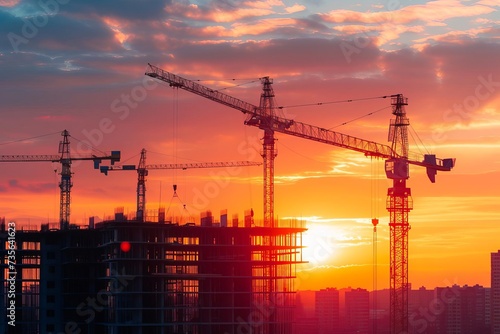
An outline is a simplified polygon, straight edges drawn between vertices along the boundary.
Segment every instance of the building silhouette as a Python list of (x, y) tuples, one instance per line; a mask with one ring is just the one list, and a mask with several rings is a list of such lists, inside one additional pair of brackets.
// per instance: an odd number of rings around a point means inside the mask
[(340, 330), (340, 324), (339, 291), (335, 288), (327, 288), (315, 292), (315, 316), (318, 320), (318, 334), (329, 334), (338, 333)]
[[(42, 225), (41, 229), (17, 229), (15, 239), (17, 247), (15, 257), (17, 275), (15, 285), (16, 327), (2, 325), (9, 333), (50, 333), (127, 334), (154, 333), (226, 334), (251, 332), (264, 334), (291, 333), (294, 302), (294, 289), (295, 265), (301, 262), (300, 235), (305, 229), (292, 222), (285, 227), (270, 228), (251, 226), (240, 226), (236, 217), (229, 226), (225, 215), (217, 222), (208, 214), (203, 215), (201, 224), (188, 223), (184, 225), (165, 222), (142, 222), (126, 219), (122, 212), (117, 212), (114, 219), (95, 224), (92, 219), (86, 228), (71, 225), (69, 229), (61, 230), (49, 224)], [(0, 277), (4, 283), (0, 297), (0, 312), (7, 315), (8, 293), (7, 229), (4, 222), (0, 230)], [(273, 240), (273, 248), (262, 242), (265, 238)], [(265, 277), (264, 272), (273, 272), (273, 277)]]
[(500, 334), (500, 250), (496, 253), (491, 253), (491, 287), (490, 308), (491, 314), (490, 312), (491, 334)]
[(428, 308), (434, 310), (434, 316), (437, 317), (436, 326), (429, 328), (434, 328), (435, 333), (473, 334), (490, 334), (490, 327), (487, 323), (486, 312), (488, 308), (486, 305), (487, 297), (489, 290), (479, 285), (461, 287), (456, 284), (451, 287), (441, 288), (435, 288), (435, 302)]
[(297, 292), (295, 305), (293, 334), (305, 334), (318, 333), (318, 323), (319, 319), (315, 315), (315, 291), (311, 290), (302, 290)]
[(368, 290), (359, 288), (357, 289), (353, 289), (345, 292), (345, 300), (346, 322), (346, 327), (343, 333), (369, 333), (370, 327), (370, 311), (370, 303), (369, 294)]

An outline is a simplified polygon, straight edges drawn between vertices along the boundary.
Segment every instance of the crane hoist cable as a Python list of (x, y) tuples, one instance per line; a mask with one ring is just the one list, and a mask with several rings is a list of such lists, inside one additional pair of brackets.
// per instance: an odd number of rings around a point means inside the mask
[[(167, 209), (165, 215), (167, 217), (172, 207), (174, 199), (177, 198), (178, 202), (182, 205), (182, 210), (179, 210), (179, 215), (180, 213), (179, 219), (181, 219), (184, 212), (187, 212), (188, 213), (188, 217), (191, 217), (192, 216), (188, 209), (187, 210), (187, 206), (181, 199), (178, 195), (177, 192), (177, 185), (174, 184), (173, 187), (174, 192), (171, 198)], [(173, 216), (172, 216), (173, 218), (175, 217)]]
[(0, 143), (0, 146), (16, 143), (34, 139), (36, 139), (48, 136), (55, 135), (55, 134), (60, 135), (60, 131), (52, 133), (50, 133), (36, 136), (20, 139), (9, 141), (4, 142)]
[[(177, 165), (178, 155), (178, 146), (177, 148), (178, 140), (178, 124), (179, 96), (179, 92), (178, 94), (179, 89), (177, 87), (173, 87), (173, 95), (172, 104), (173, 102), (172, 111), (172, 149), (173, 163)], [(172, 172), (174, 195), (176, 194), (177, 171), (174, 169)]]
[[(279, 109), (293, 108), (297, 107), (314, 106), (320, 106), (330, 104), (344, 103), (370, 100), (377, 99), (384, 99), (391, 96), (389, 95), (384, 95), (386, 96), (371, 97), (352, 99), (334, 101), (326, 102), (322, 102), (306, 104), (284, 106), (276, 107)], [(330, 130), (351, 123), (358, 120), (375, 114), (381, 111), (392, 108), (390, 106), (386, 106), (376, 110), (350, 120), (329, 128), (327, 129)]]
[[(429, 154), (429, 151), (414, 128), (413, 128), (411, 124), (410, 123), (409, 129), (412, 131), (409, 131), (410, 136), (411, 136), (414, 141), (418, 145), (419, 142), (423, 147), (426, 153)], [(413, 135), (414, 133), (415, 135), (418, 140), (418, 142), (417, 141)], [(418, 147), (420, 152), (421, 152), (420, 147)]]
[[(178, 87), (173, 87), (172, 112), (172, 149), (173, 163), (178, 165), (178, 125), (179, 115), (178, 117), (179, 109), (179, 91)], [(181, 205), (186, 211), (186, 205), (180, 198), (177, 192), (178, 187), (177, 182), (177, 170), (173, 168), (172, 175), (172, 185), (173, 193), (166, 211), (165, 216), (167, 216), (171, 209), (173, 200), (177, 198)], [(179, 211), (181, 218), (184, 210)]]
[[(59, 202), (59, 197), (58, 199), (59, 193), (59, 186), (58, 171), (59, 173), (58, 166), (57, 165), (53, 167), (54, 175), (54, 191), (53, 210), (53, 214), (55, 219), (57, 219), (57, 213)], [(53, 165), (55, 164), (57, 163), (53, 163)]]
[(355, 118), (351, 120), (344, 122), (336, 126), (332, 127), (327, 130), (329, 130), (345, 125), (366, 117), (371, 116), (381, 111), (392, 108), (390, 107), (392, 106), (387, 106), (366, 114)]
[(162, 208), (164, 209), (164, 207), (162, 207), (162, 183), (160, 179), (159, 195), (158, 206), (158, 212), (159, 214)]
[(68, 136), (71, 138), (84, 145), (93, 151), (98, 152), (101, 154), (105, 154), (107, 153), (93, 146), (87, 141), (78, 139), (79, 138), (74, 137), (74, 136), (69, 134)]
[[(373, 290), (372, 305), (373, 310), (375, 313), (378, 307), (377, 302), (377, 282), (378, 276), (377, 249), (378, 245), (377, 236), (377, 226), (379, 222), (378, 215), (378, 207), (379, 191), (378, 187), (379, 171), (379, 167), (378, 160), (372, 156), (370, 157), (371, 173), (371, 183), (370, 187), (371, 191), (370, 197), (371, 203), (371, 214), (372, 218), (371, 221), (373, 226), (372, 245), (372, 292)], [(373, 329), (373, 333), (377, 333), (377, 317), (374, 315), (372, 322)]]
[(294, 105), (284, 106), (280, 106), (276, 107), (277, 109), (294, 108), (298, 107), (315, 106), (319, 106), (332, 104), (345, 103), (355, 102), (362, 101), (377, 99), (384, 99), (392, 96), (390, 95), (383, 95), (385, 96), (368, 97), (362, 98), (350, 99), (331, 101), (323, 102), (311, 103)]
[[(217, 90), (217, 91), (221, 91), (233, 88), (235, 88), (250, 84), (257, 82), (260, 82), (260, 79), (258, 79), (256, 80), (250, 81), (243, 83), (226, 87), (225, 87), (218, 89)], [(232, 79), (235, 80), (237, 79)]]
[[(181, 160), (186, 160), (195, 163), (202, 163), (204, 162), (196, 159), (194, 159), (177, 155), (177, 158)], [(150, 153), (151, 153), (164, 156), (166, 157), (173, 158), (172, 155), (163, 153), (150, 150), (147, 151)]]

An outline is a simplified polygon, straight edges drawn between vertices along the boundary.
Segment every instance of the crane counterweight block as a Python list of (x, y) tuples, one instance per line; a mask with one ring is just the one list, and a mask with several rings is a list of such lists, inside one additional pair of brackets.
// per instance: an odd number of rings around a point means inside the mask
[[(432, 183), (435, 183), (435, 177), (437, 173), (437, 169), (430, 167), (426, 167), (426, 172), (429, 179)], [(424, 156), (424, 162), (425, 162), (432, 165), (436, 165), (436, 156), (434, 155), (429, 155), (429, 154)]]
[(435, 183), (435, 177), (438, 170), (443, 171), (450, 171), (454, 167), (455, 163), (455, 159), (453, 158), (441, 159), (437, 159), (435, 155), (431, 154), (424, 155), (424, 159), (423, 163), (425, 164), (427, 176), (432, 183)]
[[(101, 164), (103, 159), (109, 159), (112, 165), (114, 165), (115, 162), (119, 162), (121, 157), (121, 152), (119, 151), (112, 151), (110, 156), (104, 157), (97, 157), (94, 159), (92, 159), (94, 164), (94, 169), (100, 169), (100, 164)], [(101, 173), (102, 171), (102, 165), (101, 167)]]
[(111, 151), (111, 157), (110, 161), (113, 166), (115, 162), (119, 162), (121, 158), (121, 151)]
[(451, 170), (455, 165), (456, 158), (445, 158), (447, 159), (443, 159), (443, 167), (448, 168), (446, 169)]
[(94, 169), (99, 169), (99, 165), (101, 164), (102, 160), (100, 159), (94, 159), (93, 161), (94, 165)]
[(108, 175), (109, 167), (110, 166), (100, 166), (100, 172), (106, 175), (106, 176)]

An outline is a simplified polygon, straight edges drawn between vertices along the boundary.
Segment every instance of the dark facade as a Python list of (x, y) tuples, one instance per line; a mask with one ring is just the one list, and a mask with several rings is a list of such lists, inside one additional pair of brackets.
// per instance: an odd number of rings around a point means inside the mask
[(335, 288), (327, 288), (316, 291), (315, 296), (315, 315), (318, 319), (318, 334), (334, 334), (339, 332), (340, 328), (340, 319), (339, 296), (339, 291)]
[(357, 289), (353, 289), (345, 293), (346, 323), (347, 325), (344, 331), (346, 333), (369, 333), (370, 329), (370, 319), (369, 315), (370, 305), (369, 294), (368, 290), (359, 288)]
[(491, 285), (490, 312), (491, 334), (500, 334), (500, 250), (495, 253), (491, 253)]
[(486, 295), (490, 291), (479, 285), (471, 286), (466, 285), (462, 287), (455, 285), (451, 287), (441, 288), (435, 288), (434, 308), (433, 308), (436, 319), (435, 333), (472, 334), (490, 334), (490, 329), (486, 316), (487, 308), (486, 303), (487, 299)]

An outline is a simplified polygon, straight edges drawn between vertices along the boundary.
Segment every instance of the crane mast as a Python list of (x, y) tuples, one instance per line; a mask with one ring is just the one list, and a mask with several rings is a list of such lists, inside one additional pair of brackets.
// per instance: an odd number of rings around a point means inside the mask
[[(263, 90), (259, 107), (165, 71), (149, 63), (146, 75), (168, 83), (172, 86), (177, 87), (248, 114), (244, 124), (264, 130), (263, 152), (264, 166), (264, 226), (274, 226), (273, 206), (274, 202), (274, 159), (276, 155), (274, 148), (274, 131), (363, 153), (368, 156), (385, 159), (385, 171), (388, 178), (393, 180), (393, 185), (388, 191), (386, 206), (390, 217), (390, 302), (391, 334), (405, 333), (408, 329), (408, 232), (410, 228), (408, 221), (408, 214), (413, 207), (410, 189), (406, 187), (406, 181), (409, 177), (409, 164), (425, 167), (430, 181), (434, 183), (437, 171), (450, 171), (455, 165), (455, 158), (439, 159), (433, 154), (416, 154), (409, 151), (408, 134), (407, 129), (409, 122), (404, 108), (407, 104), (407, 99), (401, 94), (390, 95), (394, 118), (391, 122), (389, 129), (389, 139), (391, 146), (386, 145), (343, 134), (319, 127), (279, 117), (272, 112), (275, 107), (273, 103), (274, 93), (271, 86), (272, 81), (267, 77), (261, 79)], [(264, 273), (270, 277), (269, 285), (265, 288), (271, 300), (275, 287), (272, 278), (273, 273), (264, 268)], [(268, 247), (272, 250), (265, 255), (271, 262), (273, 259), (273, 247)], [(270, 327), (265, 333), (274, 333)], [(271, 238), (265, 244), (272, 244)]]
[(147, 174), (148, 176), (148, 171), (146, 167), (146, 150), (142, 148), (141, 155), (137, 170), (138, 175), (137, 190), (137, 221), (143, 222), (145, 217), (146, 193), (146, 184), (145, 186), (146, 178)]
[(71, 199), (72, 177), (71, 165), (73, 160), (92, 160), (94, 163), (94, 168), (97, 169), (102, 160), (110, 160), (112, 165), (120, 160), (120, 151), (112, 151), (110, 155), (98, 156), (94, 155), (86, 156), (71, 156), (70, 151), (70, 143), (69, 139), (70, 135), (68, 131), (64, 130), (61, 134), (63, 138), (60, 142), (58, 151), (59, 155), (0, 155), (0, 162), (57, 162), (61, 164), (61, 179), (59, 184), (60, 192), (60, 214), (59, 221), (61, 230), (67, 229), (69, 228)]
[[(264, 227), (275, 227), (274, 216), (274, 159), (277, 155), (275, 148), (275, 143), (274, 130), (268, 126), (264, 128), (263, 148), (262, 153), (264, 168), (264, 206), (263, 210), (264, 214)], [(272, 82), (267, 76), (261, 79), (263, 90), (260, 100), (260, 110), (264, 118), (271, 119), (274, 117), (274, 110), (275, 106), (274, 99), (274, 92), (272, 86)]]
[[(264, 223), (264, 227), (273, 228), (276, 226), (274, 218), (274, 160), (277, 155), (275, 148), (275, 140), (274, 131), (271, 126), (264, 126), (264, 131), (262, 156), (264, 167), (264, 184), (263, 195), (264, 201), (263, 205)], [(276, 259), (276, 253), (274, 249), (275, 241), (273, 235), (265, 235), (263, 241), (263, 245), (267, 249), (263, 252), (264, 262), (268, 264), (263, 266), (263, 276), (267, 278), (264, 282), (262, 303), (269, 305), (276, 305), (276, 294), (277, 290), (275, 276), (276, 278), (276, 267), (272, 265)], [(264, 120), (272, 120), (274, 116), (274, 110), (275, 106), (274, 99), (274, 92), (272, 86), (272, 81), (267, 77), (263, 77), (261, 81), (263, 89), (260, 100), (259, 110)], [(270, 314), (270, 324), (266, 324), (265, 333), (276, 333), (276, 321), (274, 313)]]
[(409, 148), (408, 137), (408, 129), (409, 121), (406, 116), (405, 107), (408, 101), (401, 95), (396, 95), (391, 101), (393, 113), (397, 117), (390, 122), (389, 139), (393, 152), (396, 152), (397, 158), (386, 159), (386, 172), (389, 178), (393, 180), (393, 187), (388, 189), (386, 207), (389, 213), (390, 241), (390, 321), (391, 333), (408, 333), (408, 298), (409, 294), (408, 275), (408, 235), (410, 228), (408, 215), (413, 206), (410, 188), (406, 188), (406, 181), (409, 177), (409, 165), (407, 160)]
[(69, 228), (70, 209), (72, 181), (71, 162), (70, 149), (69, 134), (67, 130), (64, 130), (62, 136), (63, 134), (63, 139), (59, 145), (59, 152), (61, 155), (60, 161), (61, 165), (61, 180), (59, 184), (60, 190), (60, 226), (61, 230)]
[(177, 169), (206, 168), (232, 167), (247, 166), (257, 166), (263, 163), (247, 161), (221, 162), (189, 163), (179, 164), (146, 164), (146, 157), (147, 151), (143, 148), (140, 155), (139, 163), (137, 166), (133, 165), (100, 166), (100, 171), (107, 176), (109, 171), (122, 171), (137, 170), (138, 177), (137, 186), (137, 206), (136, 219), (141, 222), (144, 222), (146, 214), (146, 179), (151, 169)]

